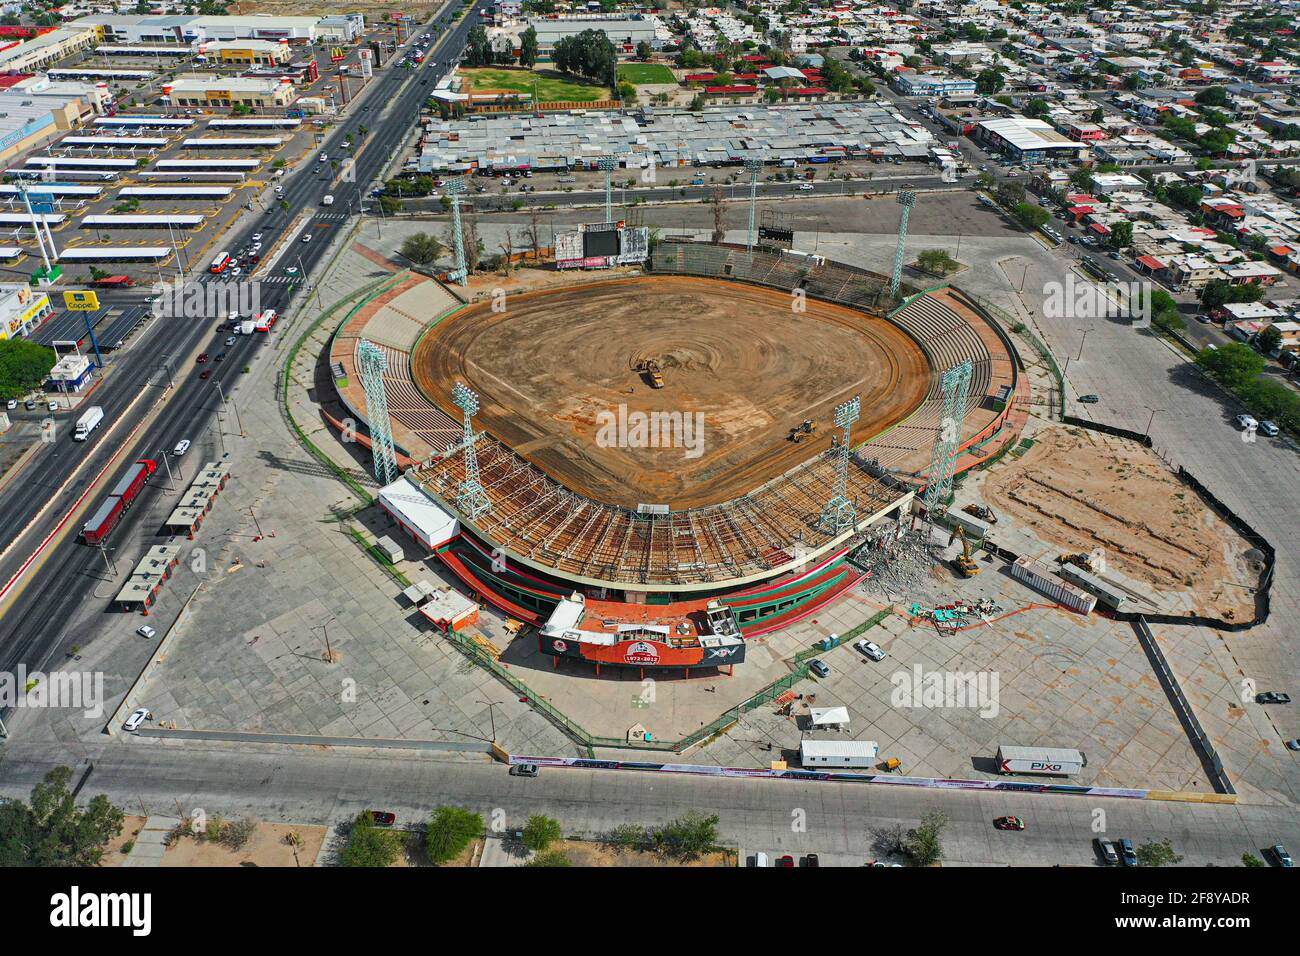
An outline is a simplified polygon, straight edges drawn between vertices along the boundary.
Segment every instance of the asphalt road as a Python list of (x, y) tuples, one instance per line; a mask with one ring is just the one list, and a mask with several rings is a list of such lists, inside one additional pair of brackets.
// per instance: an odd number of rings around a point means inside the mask
[[(119, 422), (110, 437), (107, 420), (86, 444), (72, 444), (70, 433), (41, 451), (12, 482), (0, 502), (0, 528), (24, 529), (47, 502), (53, 504), (0, 562), (0, 586), (11, 577), (72, 504), (154, 402), (142, 400), (129, 415), (124, 412), (142, 388), (162, 388), (168, 374), (157, 364), (169, 356), (175, 386), (155, 421), (130, 445), (106, 477), (105, 488), (134, 460), (173, 448), (181, 439), (195, 437), (209, 428), (220, 406), (219, 383), (227, 394), (256, 349), (266, 345), (270, 336), (239, 336), (223, 363), (210, 365), (211, 377), (203, 381), (188, 358), (206, 342), (208, 352), (219, 352), (228, 333), (213, 318), (156, 322), (126, 354), (121, 369), (97, 390), (94, 403), (104, 406), (107, 419)], [(359, 145), (354, 182), (333, 182), (337, 174), (322, 162), (285, 176), (282, 196), (267, 195), (266, 212), (254, 211), (228, 236), (227, 249), (246, 245), (255, 231), (278, 236), (307, 209), (353, 211), (372, 180), (379, 176), (409, 133), (410, 121), (437, 79), (460, 54), (475, 18), (473, 9), (438, 44), (421, 68), (411, 71), (393, 64), (320, 145), (323, 151), (342, 156), (342, 142), (350, 137)], [(30, 671), (43, 670), (54, 656), (88, 637), (66, 632), (61, 625), (77, 605), (89, 601), (103, 557), (67, 532), (16, 587), (0, 633), (0, 672), (14, 672), (21, 663)], [(314, 219), (304, 228), (317, 234), (312, 242), (301, 243), (298, 234), (267, 275), (284, 277), (292, 267), (309, 276), (325, 254), (332, 228), (346, 228), (346, 219)], [(261, 305), (284, 312), (294, 297), (308, 291), (293, 282), (261, 283)], [(124, 537), (140, 512), (127, 511), (114, 534)], [(58, 490), (82, 461), (85, 466), (62, 492)], [(326, 192), (335, 195), (334, 207), (319, 206)], [(356, 128), (364, 124), (369, 129), (363, 143)], [(205, 272), (194, 276), (202, 282), (218, 278)], [(147, 385), (151, 368), (157, 385)], [(102, 489), (87, 499), (92, 506)]]
[[(408, 752), (335, 749), (296, 751), (251, 745), (172, 744), (121, 738), (85, 754), (95, 765), (82, 794), (104, 794), (131, 813), (192, 813), (197, 807), (232, 819), (248, 813), (271, 821), (326, 825), (345, 819), (368, 807), (392, 810), (402, 827), (426, 821), (434, 807), (450, 804), (471, 808), (509, 828), (521, 827), (530, 814), (543, 813), (561, 821), (567, 833), (597, 836), (625, 823), (662, 824), (691, 809), (719, 815), (722, 838), (749, 851), (819, 852), (827, 864), (857, 865), (881, 855), (873, 832), (897, 823), (912, 827), (930, 809), (946, 813), (945, 858), (948, 862), (994, 865), (1094, 865), (1093, 836), (1128, 837), (1138, 844), (1167, 837), (1188, 864), (1238, 865), (1243, 851), (1256, 854), (1279, 841), (1294, 850), (1300, 842), (1300, 823), (1290, 807), (1211, 805), (1083, 796), (950, 791), (900, 786), (697, 777), (662, 773), (544, 768), (535, 779), (510, 777), (502, 764)], [(69, 759), (36, 744), (13, 743), (5, 749), (0, 795), (24, 797), (49, 769)], [(991, 820), (1007, 813), (1024, 818), (1028, 828), (1019, 834), (995, 831)]]

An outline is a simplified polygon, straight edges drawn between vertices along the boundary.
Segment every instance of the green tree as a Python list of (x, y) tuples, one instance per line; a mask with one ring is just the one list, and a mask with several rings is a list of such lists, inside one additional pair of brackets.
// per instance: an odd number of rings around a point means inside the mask
[(71, 767), (61, 766), (50, 770), (41, 782), (32, 788), (29, 804), (17, 799), (0, 799), (0, 867), (85, 867), (99, 865), (106, 842), (121, 834), (125, 814), (102, 794), (91, 799), (84, 810), (77, 807), (69, 785), (72, 775)]
[(484, 27), (480, 24), (476, 24), (470, 30), (467, 36), (464, 57), (465, 65), (471, 67), (479, 67), (492, 64), (493, 52)]
[(716, 815), (705, 816), (694, 809), (651, 833), (654, 846), (661, 852), (679, 859), (690, 860), (714, 849), (717, 843), (717, 825), (720, 818)]
[(946, 814), (936, 809), (927, 812), (922, 818), (920, 825), (907, 835), (905, 843), (905, 851), (917, 866), (931, 866), (942, 858), (943, 849), (942, 842), (943, 832), (947, 824)]
[(1260, 867), (1265, 867), (1266, 865), (1263, 860), (1251, 853), (1245, 852), (1241, 856), (1242, 865), (1249, 868)]
[(461, 854), (469, 844), (484, 832), (484, 823), (481, 814), (459, 807), (448, 806), (439, 808), (434, 812), (428, 827), (426, 837), (426, 850), (431, 861), (435, 863), (446, 863)]
[(558, 821), (543, 815), (531, 815), (523, 830), (523, 843), (530, 850), (539, 854), (548, 849), (552, 843), (562, 838), (562, 830)]
[(980, 72), (976, 78), (976, 91), (985, 95), (997, 94), (1004, 88), (1005, 82), (1003, 72), (995, 68), (989, 68)]
[(1170, 840), (1167, 838), (1159, 842), (1149, 841), (1138, 846), (1135, 852), (1137, 857), (1139, 866), (1148, 867), (1159, 867), (1169, 865), (1176, 865), (1182, 862), (1183, 857), (1174, 852)]
[(0, 339), (0, 399), (6, 400), (17, 398), (42, 384), (55, 364), (56, 358), (53, 350), (22, 339)]
[(418, 233), (407, 237), (402, 243), (399, 250), (402, 256), (417, 265), (427, 265), (437, 260), (444, 253), (444, 247), (436, 238), (426, 233)]
[(1050, 219), (1050, 214), (1040, 206), (1031, 203), (1021, 202), (1012, 207), (1011, 214), (1020, 224), (1030, 229), (1038, 228), (1046, 224)]
[(647, 61), (651, 58), (653, 51), (650, 44), (645, 41), (641, 41), (636, 46), (636, 58), (642, 61)]
[(376, 827), (370, 813), (364, 810), (354, 821), (348, 836), (348, 842), (339, 855), (339, 861), (342, 866), (349, 867), (382, 868), (390, 866), (396, 861), (400, 849), (397, 834)]
[(1268, 355), (1279, 349), (1282, 341), (1282, 334), (1275, 324), (1270, 324), (1259, 333), (1256, 344), (1261, 352)]
[(520, 46), (520, 64), (531, 69), (535, 65), (538, 55), (538, 44), (536, 30), (530, 25), (521, 35)]
[(1216, 349), (1206, 349), (1197, 354), (1196, 363), (1221, 384), (1230, 389), (1238, 389), (1245, 386), (1259, 375), (1265, 367), (1265, 359), (1244, 343), (1234, 342), (1222, 346)]
[(955, 269), (958, 264), (945, 249), (928, 249), (918, 253), (917, 262), (921, 269), (934, 274), (945, 275)]
[(1126, 248), (1132, 244), (1134, 227), (1131, 221), (1119, 221), (1112, 224), (1108, 241), (1111, 246), (1116, 249)]
[(1228, 96), (1226, 91), (1223, 87), (1217, 86), (1210, 86), (1198, 92), (1195, 97), (1195, 102), (1201, 105), (1215, 107), (1222, 107), (1227, 105), (1228, 101)]
[(402, 201), (396, 197), (385, 194), (379, 197), (379, 204), (384, 215), (394, 215), (402, 211), (403, 207)]

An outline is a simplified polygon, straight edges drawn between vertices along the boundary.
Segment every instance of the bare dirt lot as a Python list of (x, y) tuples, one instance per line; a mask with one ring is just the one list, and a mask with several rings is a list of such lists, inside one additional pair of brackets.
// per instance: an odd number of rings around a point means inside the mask
[[(749, 492), (831, 444), (833, 406), (859, 394), (863, 415), (854, 432), (855, 441), (874, 435), (908, 415), (924, 399), (931, 371), (919, 347), (894, 325), (852, 310), (808, 299), (805, 312), (792, 312), (790, 295), (737, 283), (681, 277), (640, 277), (509, 297), (503, 312), (486, 302), (469, 308), (425, 335), (411, 358), (416, 381), (428, 397), (455, 416), (449, 393), (457, 381), (464, 381), (481, 395), (480, 425), (569, 488), (602, 501), (630, 507), (644, 502), (668, 504), (677, 509), (725, 501)], [(656, 412), (703, 427), (694, 433), (683, 427), (666, 436), (635, 431)], [(659, 363), (665, 384), (659, 389), (635, 369), (643, 359)], [(790, 429), (807, 419), (818, 424), (818, 434), (797, 444), (789, 439)]]
[[(326, 828), (317, 826), (297, 826), (259, 822), (251, 839), (242, 849), (235, 850), (210, 842), (200, 842), (192, 837), (182, 837), (165, 850), (162, 866), (206, 867), (250, 866), (271, 867), (312, 867), (327, 833)], [(297, 849), (285, 839), (291, 832), (301, 837), (301, 843)]]
[(1090, 552), (1101, 547), (1107, 564), (1163, 594), (1189, 591), (1198, 613), (1230, 620), (1247, 620), (1253, 615), (1253, 590), (1259, 576), (1245, 554), (1251, 547), (1170, 472), (1157, 457), (1137, 444), (1071, 428), (1056, 428), (1039, 433), (1034, 447), (1020, 459), (993, 471), (983, 488), (984, 497), (996, 510), (1005, 511), (1028, 523), (1043, 540), (1072, 552)]

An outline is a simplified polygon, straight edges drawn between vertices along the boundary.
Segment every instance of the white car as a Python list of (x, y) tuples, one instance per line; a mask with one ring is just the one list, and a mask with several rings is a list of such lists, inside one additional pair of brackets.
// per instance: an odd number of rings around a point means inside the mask
[(228, 275), (232, 277), (239, 277), (242, 273), (242, 267), (235, 266), (230, 269)]
[(57, 412), (60, 407), (56, 401), (49, 401), (47, 404), (47, 409), (51, 412)]
[(228, 316), (228, 321), (232, 323), (237, 323), (240, 319), (240, 315), (238, 311), (231, 311)]
[(253, 234), (251, 238), (254, 243), (260, 243), (263, 238), (263, 234), (259, 232)]
[(7, 409), (11, 410), (16, 409), (18, 404), (16, 399), (9, 399), (6, 404)]
[(260, 252), (263, 247), (262, 242), (258, 241), (254, 241), (251, 247), (251, 252), (255, 254)]
[(312, 237), (312, 233), (306, 233), (301, 237), (301, 242), (306, 243), (310, 242)]
[(136, 634), (147, 639), (152, 639), (156, 637), (156, 630), (148, 625), (142, 625), (136, 629)]
[(133, 712), (123, 724), (123, 730), (130, 732), (135, 732), (145, 722), (154, 718), (149, 710), (142, 708)]
[(172, 452), (174, 457), (181, 457), (187, 452), (191, 445), (191, 441), (188, 439), (183, 439), (175, 446)]
[(1234, 421), (1237, 427), (1244, 431), (1255, 431), (1258, 427), (1258, 422), (1253, 416), (1246, 414), (1240, 414), (1235, 417)]
[(284, 191), (284, 187), (281, 185), (276, 185), (274, 191), (276, 195), (282, 195)]
[(801, 191), (810, 191), (814, 189), (814, 185), (810, 182), (804, 182), (799, 185), (798, 188)]
[(878, 645), (873, 642), (864, 639), (860, 639), (854, 643), (854, 647), (865, 656), (873, 661), (879, 662), (885, 658), (886, 654)]

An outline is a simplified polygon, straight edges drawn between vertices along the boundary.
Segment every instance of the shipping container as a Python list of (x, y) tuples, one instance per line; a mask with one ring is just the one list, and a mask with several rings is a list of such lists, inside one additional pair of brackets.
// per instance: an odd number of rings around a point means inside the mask
[(831, 741), (803, 740), (800, 746), (800, 763), (804, 768), (827, 767), (869, 768), (875, 765), (878, 754), (878, 744), (873, 741)]
[(1062, 605), (1079, 613), (1088, 614), (1093, 610), (1097, 602), (1097, 598), (1077, 587), (1064, 581), (1053, 573), (1048, 567), (1027, 557), (1020, 557), (1011, 567), (1012, 577), (1024, 583)]

